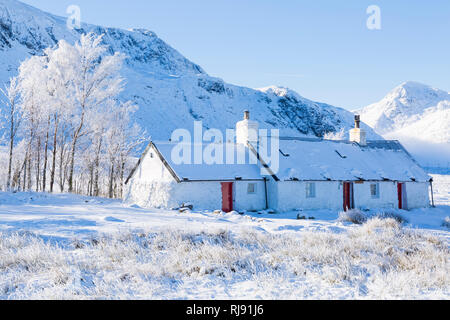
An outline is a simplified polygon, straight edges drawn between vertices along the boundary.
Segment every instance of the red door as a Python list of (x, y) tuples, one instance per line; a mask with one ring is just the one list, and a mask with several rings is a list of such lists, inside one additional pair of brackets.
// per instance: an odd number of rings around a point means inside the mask
[(398, 193), (398, 208), (401, 209), (407, 210), (407, 204), (406, 191), (406, 187), (405, 183), (398, 183), (397, 187)]
[(403, 185), (402, 183), (398, 183), (397, 185), (398, 193), (398, 208), (401, 209), (403, 208), (402, 197), (403, 199), (402, 194), (402, 185)]
[(222, 190), (222, 211), (226, 212), (230, 212), (233, 211), (233, 182), (223, 182), (222, 184), (221, 182)]
[(344, 182), (343, 185), (343, 207), (344, 211), (347, 211), (354, 208), (353, 186), (353, 183), (349, 182)]

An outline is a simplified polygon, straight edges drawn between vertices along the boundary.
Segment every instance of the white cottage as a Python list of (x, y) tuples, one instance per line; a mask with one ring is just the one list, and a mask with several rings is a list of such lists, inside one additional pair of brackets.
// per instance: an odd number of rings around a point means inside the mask
[[(359, 125), (359, 117), (355, 117), (355, 128), (350, 131), (350, 141), (340, 141), (295, 137), (279, 137), (279, 164), (276, 171), (271, 168), (263, 155), (259, 151), (263, 142), (258, 137), (258, 123), (249, 119), (249, 113), (246, 111), (244, 120), (236, 124), (236, 142), (219, 143), (213, 146), (223, 150), (233, 150), (235, 159), (247, 159), (241, 164), (235, 164), (231, 161), (223, 161), (230, 164), (206, 163), (181, 163), (174, 161), (173, 152), (175, 147), (180, 148), (180, 144), (171, 142), (151, 142), (127, 180), (126, 185), (125, 200), (142, 206), (168, 208), (177, 207), (183, 204), (190, 203), (197, 209), (252, 211), (271, 209), (281, 212), (302, 209), (324, 209), (347, 210), (353, 208), (392, 208), (409, 209), (430, 206), (429, 191), (432, 180), (398, 141), (366, 141), (366, 135)], [(190, 144), (183, 146), (185, 152), (192, 153), (204, 151), (212, 146)]]

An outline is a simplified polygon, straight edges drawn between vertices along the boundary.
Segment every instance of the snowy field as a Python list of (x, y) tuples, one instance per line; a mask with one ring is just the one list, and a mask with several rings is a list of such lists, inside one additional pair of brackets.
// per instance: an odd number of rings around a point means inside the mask
[[(450, 176), (435, 176), (435, 200), (438, 207), (404, 212), (390, 210), (389, 214), (400, 215), (407, 220), (401, 225), (393, 219), (373, 218), (379, 211), (363, 213), (369, 220), (361, 225), (339, 220), (337, 211), (309, 211), (278, 214), (190, 212), (167, 211), (129, 206), (118, 201), (69, 195), (53, 195), (30, 193), (0, 193), (0, 299), (450, 299), (450, 228), (443, 223), (450, 214)], [(307, 219), (297, 220), (297, 215)]]

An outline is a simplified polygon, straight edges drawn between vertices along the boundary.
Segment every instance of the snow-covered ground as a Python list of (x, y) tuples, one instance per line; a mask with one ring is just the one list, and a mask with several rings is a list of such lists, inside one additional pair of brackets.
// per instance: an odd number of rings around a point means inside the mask
[(436, 204), (439, 205), (445, 205), (450, 206), (450, 175), (432, 175), (434, 182), (433, 181), (434, 195), (434, 199)]
[[(116, 299), (239, 299), (353, 299), (416, 298), (446, 299), (450, 298), (450, 230), (443, 224), (445, 217), (450, 216), (450, 176), (438, 176), (434, 177), (436, 208), (392, 212), (405, 217), (407, 221), (402, 227), (393, 220), (372, 219), (361, 226), (339, 221), (337, 211), (309, 211), (278, 214), (252, 213), (241, 215), (236, 213), (184, 212), (140, 208), (126, 205), (119, 201), (62, 194), (56, 195), (29, 193), (0, 193), (0, 298), (9, 299), (48, 298), (67, 299), (111, 298)], [(315, 219), (296, 220), (297, 215)], [(376, 211), (364, 214), (376, 215)]]

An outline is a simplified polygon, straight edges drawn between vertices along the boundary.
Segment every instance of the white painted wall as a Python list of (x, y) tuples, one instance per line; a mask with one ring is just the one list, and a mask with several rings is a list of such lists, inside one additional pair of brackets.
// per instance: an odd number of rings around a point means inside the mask
[[(145, 207), (167, 208), (176, 207), (183, 203), (191, 202), (196, 209), (214, 210), (222, 208), (221, 182), (197, 182), (193, 181), (177, 183), (171, 174), (162, 162), (154, 150), (150, 149), (144, 157), (140, 165), (126, 186), (124, 200)], [(268, 188), (268, 199), (269, 207), (281, 212), (299, 209), (323, 209), (342, 210), (343, 202), (343, 196), (342, 183), (333, 181), (316, 181), (316, 196), (312, 198), (306, 198), (306, 182), (300, 181), (286, 181), (276, 182), (271, 179), (267, 182)], [(372, 198), (370, 191), (370, 181), (359, 184), (354, 183), (355, 208), (398, 208), (397, 183), (393, 182), (379, 182), (380, 188), (380, 198)], [(245, 181), (234, 181), (234, 209), (240, 211), (264, 210), (266, 205), (264, 181), (249, 182)], [(406, 182), (406, 188), (408, 209), (423, 207), (428, 207), (430, 203), (428, 189), (430, 184), (417, 182)], [(247, 188), (249, 183), (256, 183), (256, 194), (248, 194)]]
[[(133, 180), (129, 182), (129, 187), (126, 194), (126, 201), (144, 207), (169, 208), (177, 207), (184, 203), (192, 203), (195, 209), (212, 210), (220, 210), (222, 207), (222, 199), (221, 182), (198, 182), (194, 181), (177, 183), (174, 181), (170, 182), (152, 181), (150, 182)], [(265, 209), (265, 198), (264, 183), (260, 181), (251, 182), (241, 181), (236, 181), (234, 184), (234, 209), (238, 211), (248, 210), (249, 211), (255, 210), (256, 211)], [(256, 194), (250, 194), (247, 193), (248, 183), (256, 183)]]
[(276, 183), (273, 179), (269, 178), (267, 182), (268, 194), (268, 207), (274, 210), (278, 210), (278, 188), (277, 181)]
[[(214, 210), (220, 210), (222, 207), (222, 199), (221, 182), (217, 181), (207, 182), (201, 182), (192, 181), (188, 182), (182, 182), (173, 187), (174, 188), (170, 198), (170, 206), (177, 206), (174, 204), (179, 204), (188, 202), (193, 204), (195, 209)], [(234, 210), (241, 211), (245, 210), (249, 211), (254, 210), (256, 211), (265, 209), (265, 202), (264, 183), (260, 181), (251, 182), (243, 181), (235, 181), (234, 184), (233, 196), (234, 202)], [(256, 194), (248, 194), (247, 191), (248, 183), (256, 183)]]
[[(131, 178), (125, 188), (124, 199), (126, 202), (136, 204), (143, 207), (166, 208), (178, 207), (183, 203), (192, 203), (196, 209), (214, 210), (222, 208), (222, 201), (221, 182), (199, 182), (193, 181), (177, 183), (169, 171), (158, 156), (152, 147), (143, 158), (140, 165)], [(234, 206), (235, 210), (261, 210), (265, 209), (265, 190), (263, 181), (236, 181), (234, 184)], [(248, 183), (256, 183), (256, 194), (250, 194), (247, 193)]]
[(172, 195), (177, 184), (175, 181), (171, 182), (153, 181), (149, 182), (135, 181), (130, 181), (127, 185), (126, 192), (124, 197), (124, 201), (131, 204), (136, 204), (142, 207), (161, 208), (169, 208), (174, 207), (172, 199)]
[[(355, 206), (358, 208), (391, 208), (398, 209), (398, 195), (397, 182), (379, 182), (380, 188), (380, 199), (372, 198), (370, 191), (370, 184), (374, 182), (364, 182), (364, 184), (354, 184), (355, 196)], [(421, 182), (406, 182), (407, 206), (408, 209), (426, 207), (430, 206), (429, 191), (428, 192), (429, 183)]]
[(278, 211), (289, 211), (299, 209), (333, 209), (337, 210), (342, 209), (343, 201), (342, 187), (339, 182), (325, 181), (315, 182), (316, 186), (315, 198), (306, 198), (306, 182), (300, 181), (281, 181), (276, 183), (270, 183), (269, 207)]
[[(398, 204), (397, 183), (389, 181), (375, 182), (366, 181), (362, 183), (354, 183), (354, 196), (355, 208), (365, 209), (374, 208), (385, 208), (396, 209), (398, 208)], [(374, 183), (379, 183), (379, 198), (372, 197), (370, 189), (371, 184), (376, 184)]]
[(147, 153), (142, 160), (140, 165), (135, 172), (130, 182), (133, 181), (137, 182), (146, 183), (155, 181), (166, 182), (170, 182), (175, 181), (173, 177), (164, 165), (161, 160), (152, 147)]
[(178, 206), (183, 203), (192, 203), (195, 209), (216, 210), (222, 208), (222, 204), (221, 185), (219, 182), (182, 182), (175, 185), (171, 198), (170, 206), (174, 207)]
[[(264, 210), (266, 206), (265, 195), (265, 187), (263, 181), (250, 181), (252, 182), (244, 181), (236, 181), (235, 184), (235, 191), (234, 189), (235, 200), (234, 207), (235, 205), (235, 210), (240, 211), (246, 210), (249, 211), (255, 211)], [(248, 183), (256, 183), (256, 190), (255, 194), (248, 194)]]
[(136, 170), (126, 186), (125, 185), (124, 201), (146, 207), (169, 207), (170, 199), (172, 191), (176, 185), (176, 182), (173, 177), (164, 165), (152, 147), (142, 159), (140, 165)]
[[(282, 181), (277, 183), (273, 182), (269, 182), (269, 207), (281, 212), (299, 209), (322, 209), (343, 210), (343, 190), (342, 183), (331, 181), (315, 182), (316, 186), (316, 198), (306, 198), (306, 182), (300, 181)], [(354, 195), (355, 207), (364, 209), (369, 208), (383, 208), (398, 209), (397, 182), (378, 182), (380, 198), (373, 198), (370, 191), (370, 185), (375, 182), (365, 182), (361, 184), (354, 183)], [(428, 189), (428, 183), (406, 182), (408, 209), (424, 207), (428, 207), (430, 203)]]
[(429, 187), (429, 183), (421, 182), (406, 182), (407, 204), (408, 209), (412, 209), (426, 207), (430, 207)]

